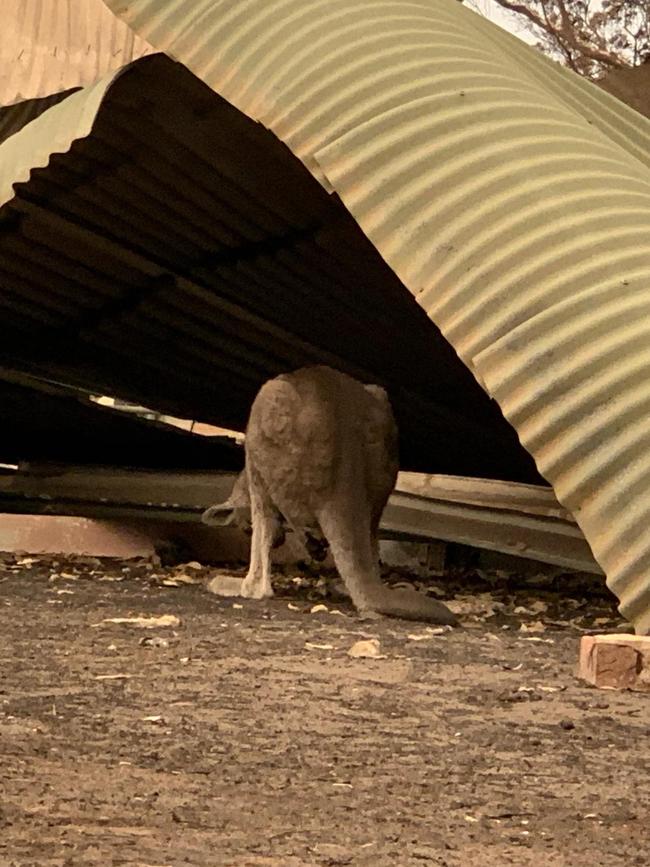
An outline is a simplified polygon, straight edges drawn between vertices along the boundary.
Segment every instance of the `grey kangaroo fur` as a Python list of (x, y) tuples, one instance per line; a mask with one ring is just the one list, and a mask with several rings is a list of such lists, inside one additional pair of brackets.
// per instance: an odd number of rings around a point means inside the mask
[[(444, 624), (457, 625), (456, 616), (442, 604), (413, 590), (391, 590), (381, 582), (379, 567), (378, 532), (381, 515), (396, 481), (398, 470), (397, 428), (386, 391), (377, 385), (365, 385), (344, 374), (324, 366), (314, 366), (280, 376), (265, 383), (252, 404), (245, 440), (246, 467), (238, 478), (228, 501), (205, 511), (202, 521), (212, 525), (234, 522), (238, 526), (252, 525), (251, 557), (248, 573), (238, 589), (238, 595), (258, 599), (272, 596), (270, 550), (284, 541), (284, 525), (303, 535), (310, 555), (323, 558), (327, 540), (338, 570), (358, 611), (365, 615), (380, 614)], [(218, 576), (208, 587), (213, 593), (227, 592)]]

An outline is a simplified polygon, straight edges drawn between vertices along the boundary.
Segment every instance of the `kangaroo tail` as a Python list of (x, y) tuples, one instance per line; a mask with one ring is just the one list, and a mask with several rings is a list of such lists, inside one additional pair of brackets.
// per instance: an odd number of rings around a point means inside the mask
[(334, 504), (329, 504), (318, 517), (324, 535), (328, 539), (335, 563), (356, 608), (361, 612), (374, 612), (390, 616), (448, 625), (459, 625), (456, 616), (441, 603), (413, 590), (388, 588), (381, 580), (379, 573), (378, 553), (368, 520), (358, 516), (356, 520), (346, 514)]
[(458, 626), (458, 620), (455, 614), (442, 603), (414, 590), (402, 589), (392, 590), (382, 584), (381, 593), (377, 587), (372, 595), (373, 609), (383, 615), (427, 622), (443, 625)]

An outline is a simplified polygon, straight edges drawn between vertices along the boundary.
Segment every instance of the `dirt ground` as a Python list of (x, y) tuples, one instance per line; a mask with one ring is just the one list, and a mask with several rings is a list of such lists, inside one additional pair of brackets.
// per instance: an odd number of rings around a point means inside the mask
[[(577, 867), (650, 865), (650, 746), (650, 695), (596, 691), (573, 678), (581, 631), (620, 628), (610, 597), (583, 589), (578, 579), (519, 586), (504, 574), (438, 580), (431, 592), (454, 600), (467, 626), (441, 634), (415, 622), (359, 620), (347, 604), (328, 595), (329, 584), (285, 575), (274, 601), (240, 602), (209, 596), (201, 584), (212, 572), (187, 567), (164, 570), (143, 562), (32, 559), (6, 556), (0, 562), (0, 608), (2, 612), (0, 707), (0, 865), (394, 865)], [(106, 619), (169, 614), (180, 617), (180, 624), (150, 629)], [(352, 658), (346, 653), (357, 641), (378, 638), (380, 658)], [(320, 600), (328, 610), (311, 611)]]

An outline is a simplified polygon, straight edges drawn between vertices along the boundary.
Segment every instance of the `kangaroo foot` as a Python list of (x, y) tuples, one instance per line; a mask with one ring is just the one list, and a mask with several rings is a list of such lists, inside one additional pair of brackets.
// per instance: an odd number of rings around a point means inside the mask
[(273, 590), (270, 582), (261, 580), (256, 576), (247, 576), (242, 583), (241, 588), (240, 595), (245, 598), (254, 599), (261, 599), (273, 597)]

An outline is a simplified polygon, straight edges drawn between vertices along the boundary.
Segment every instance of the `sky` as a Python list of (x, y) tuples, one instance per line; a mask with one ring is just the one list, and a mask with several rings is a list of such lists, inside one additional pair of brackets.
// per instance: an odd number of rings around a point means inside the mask
[(527, 42), (534, 43), (534, 39), (524, 26), (517, 21), (517, 16), (506, 11), (493, 0), (465, 0), (466, 5), (485, 17)]

